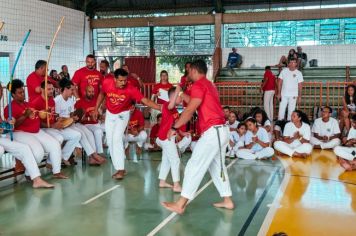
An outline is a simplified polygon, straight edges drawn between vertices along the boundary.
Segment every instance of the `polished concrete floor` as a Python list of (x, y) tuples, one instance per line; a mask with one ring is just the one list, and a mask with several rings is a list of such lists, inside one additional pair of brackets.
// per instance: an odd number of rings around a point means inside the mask
[[(179, 196), (168, 189), (159, 189), (157, 177), (160, 160), (160, 153), (145, 153), (140, 160), (127, 160), (128, 176), (122, 181), (111, 180), (113, 170), (110, 162), (101, 167), (89, 167), (80, 163), (75, 167), (63, 170), (72, 178), (68, 180), (52, 180), (49, 174), (43, 170), (44, 177), (56, 185), (55, 190), (35, 190), (23, 180), (16, 184), (6, 181), (0, 182), (0, 235), (121, 235), (125, 236), (147, 235), (155, 231), (157, 235), (171, 236), (186, 235), (271, 235), (276, 232), (284, 232), (290, 235), (354, 235), (356, 228), (356, 173), (345, 173), (338, 165), (333, 152), (315, 151), (312, 156), (305, 160), (282, 157), (272, 160), (260, 161), (240, 160), (227, 162), (229, 175), (236, 207), (234, 211), (216, 209), (210, 205), (220, 198), (208, 175), (201, 185), (202, 191), (190, 204), (183, 216), (175, 216), (161, 207), (160, 202), (176, 200)], [(190, 154), (186, 153), (182, 159), (182, 173)]]

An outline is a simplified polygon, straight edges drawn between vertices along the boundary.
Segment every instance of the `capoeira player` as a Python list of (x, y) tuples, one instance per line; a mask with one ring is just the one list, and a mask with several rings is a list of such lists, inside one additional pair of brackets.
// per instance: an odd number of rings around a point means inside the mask
[(229, 140), (229, 129), (225, 124), (224, 114), (221, 107), (217, 90), (213, 83), (206, 78), (207, 66), (205, 62), (201, 60), (197, 60), (191, 64), (189, 75), (190, 79), (194, 81), (191, 91), (191, 98), (181, 92), (178, 93), (184, 100), (188, 102), (188, 106), (183, 112), (180, 117), (167, 133), (169, 139), (176, 135), (178, 129), (187, 123), (191, 118), (194, 112), (198, 109), (198, 120), (200, 129), (202, 134), (195, 147), (186, 167), (182, 189), (181, 196), (177, 202), (163, 202), (162, 205), (169, 210), (180, 214), (184, 213), (187, 204), (189, 199), (193, 199), (196, 192), (206, 172), (209, 171), (213, 181), (221, 196), (225, 199), (221, 202), (214, 204), (214, 206), (223, 208), (232, 209), (235, 207), (231, 197), (232, 193), (225, 163), (225, 153)]
[(355, 161), (356, 155), (356, 116), (354, 113), (351, 118), (351, 127), (348, 134), (347, 138), (344, 141), (344, 146), (338, 146), (334, 148), (334, 152), (336, 156), (340, 158), (340, 165), (347, 171), (355, 170), (356, 168), (356, 159)]
[(114, 179), (123, 179), (126, 173), (125, 168), (125, 155), (123, 143), (124, 134), (129, 120), (130, 112), (130, 108), (132, 105), (132, 101), (140, 102), (154, 109), (160, 110), (160, 106), (145, 97), (134, 87), (127, 85), (127, 77), (128, 73), (122, 69), (118, 69), (114, 71), (115, 80), (104, 80), (102, 89), (99, 95), (94, 113), (94, 118), (97, 118), (99, 109), (105, 98), (106, 98), (106, 107), (105, 128), (108, 147), (114, 167), (117, 171), (113, 176)]
[[(41, 162), (44, 156), (45, 151), (50, 154), (47, 162), (47, 167), (52, 170), (54, 178), (61, 179), (67, 179), (68, 177), (61, 173), (61, 148), (59, 143), (57, 140), (40, 129), (40, 120), (36, 111), (31, 107), (29, 103), (25, 102), (25, 94), (24, 85), (21, 80), (16, 79), (12, 81), (11, 91), (10, 91), (13, 98), (12, 105), (12, 115), (15, 120), (15, 124), (14, 140), (21, 143), (29, 145), (35, 158), (37, 163)], [(9, 114), (8, 112), (10, 107), (6, 106), (4, 113), (6, 119), (8, 119)]]
[[(43, 81), (41, 85), (42, 94), (31, 102), (31, 106), (40, 113), (42, 112), (45, 115), (43, 119), (40, 116), (42, 130), (44, 131), (53, 137), (62, 145), (63, 142), (66, 141), (62, 149), (62, 154), (63, 162), (67, 167), (74, 163), (74, 159), (70, 159), (71, 156), (76, 146), (79, 142), (81, 138), (81, 134), (74, 130), (66, 128), (64, 129), (60, 119), (56, 120), (55, 111), (55, 102), (53, 97), (54, 91), (53, 84), (48, 80), (47, 85), (48, 109), (46, 111), (45, 90), (45, 82)], [(49, 121), (49, 125), (48, 127), (47, 120), (47, 114)]]
[[(173, 192), (181, 192), (180, 177), (180, 160), (178, 150), (179, 148), (177, 143), (176, 145), (176, 137), (174, 136), (168, 139), (168, 132), (174, 123), (179, 117), (178, 109), (176, 109), (176, 105), (181, 103), (181, 99), (176, 92), (176, 88), (173, 87), (168, 90), (169, 102), (164, 103), (162, 107), (162, 119), (164, 122), (160, 125), (158, 133), (158, 137), (156, 140), (157, 145), (162, 148), (162, 159), (159, 176), (160, 182), (158, 187), (165, 188), (173, 188)], [(166, 179), (170, 171), (171, 171), (173, 182), (173, 186), (167, 183)]]

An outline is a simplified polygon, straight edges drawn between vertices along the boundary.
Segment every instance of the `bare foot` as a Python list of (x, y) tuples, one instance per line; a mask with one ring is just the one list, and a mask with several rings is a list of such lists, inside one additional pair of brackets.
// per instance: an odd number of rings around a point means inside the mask
[(94, 159), (98, 162), (102, 164), (102, 163), (106, 162), (106, 159), (98, 154), (96, 153), (94, 153), (93, 156)]
[(34, 179), (33, 182), (33, 188), (54, 188), (54, 185), (50, 184), (42, 179), (43, 178), (38, 177)]
[(60, 171), (59, 173), (53, 174), (53, 178), (58, 179), (68, 179), (68, 177), (62, 173)]
[(178, 193), (180, 193), (182, 190), (182, 188), (180, 184), (176, 185), (174, 185), (173, 188), (173, 192)]
[(71, 165), (70, 161), (66, 160), (63, 160), (64, 165), (67, 166), (71, 166)]
[(221, 202), (215, 203), (213, 205), (214, 207), (219, 208), (223, 208), (231, 210), (234, 209), (234, 204), (231, 199), (229, 200), (225, 200)]
[(100, 166), (101, 162), (98, 161), (92, 157), (90, 157), (88, 162), (90, 166)]
[(181, 208), (177, 203), (173, 202), (174, 203), (170, 202), (163, 202), (160, 204), (168, 210), (172, 212), (174, 212), (181, 215), (182, 214), (184, 213), (185, 209), (186, 208)]
[(159, 186), (161, 188), (172, 188), (173, 186), (172, 185), (167, 183), (168, 182), (162, 181), (160, 181)]

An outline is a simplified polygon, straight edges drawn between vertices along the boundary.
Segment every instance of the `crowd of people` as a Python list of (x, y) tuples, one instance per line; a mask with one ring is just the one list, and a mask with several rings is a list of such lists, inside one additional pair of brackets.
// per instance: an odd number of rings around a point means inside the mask
[[(321, 116), (311, 124), (306, 114), (296, 108), (301, 99), (303, 76), (297, 68), (298, 63), (296, 58), (290, 58), (288, 65), (276, 78), (267, 66), (262, 88), (266, 102), (264, 109), (257, 107), (245, 114), (239, 113), (221, 105), (218, 92), (213, 83), (206, 78), (207, 64), (201, 60), (186, 63), (185, 72), (179, 84), (175, 86), (169, 83), (168, 72), (163, 70), (160, 74), (160, 81), (153, 89), (152, 100), (144, 97), (141, 92), (142, 82), (138, 76), (130, 72), (128, 66), (124, 65), (112, 73), (106, 60), (101, 61), (97, 70), (96, 58), (89, 54), (86, 58), (86, 65), (75, 72), (71, 79), (66, 66), (62, 66), (62, 71), (58, 76), (52, 71), (47, 83), (45, 82), (46, 68), (46, 61), (40, 60), (35, 64), (35, 71), (29, 75), (26, 81), (28, 97), (28, 102), (25, 98), (25, 84), (16, 78), (8, 87), (12, 96), (11, 106), (4, 107), (5, 119), (14, 126), (12, 142), (8, 129), (3, 129), (3, 137), (0, 141), (1, 152), (10, 152), (24, 168), (26, 178), (32, 182), (34, 188), (53, 188), (53, 185), (42, 179), (38, 165), (47, 153), (46, 167), (52, 171), (54, 178), (63, 179), (70, 178), (62, 173), (62, 168), (77, 164), (75, 158), (83, 149), (88, 157), (88, 164), (92, 166), (101, 166), (109, 160), (104, 153), (104, 145), (107, 145), (113, 167), (116, 171), (112, 178), (120, 181), (128, 174), (125, 169), (125, 160), (130, 146), (135, 144), (137, 154), (147, 151), (162, 151), (162, 160), (159, 175), (159, 188), (170, 188), (181, 195), (178, 201), (161, 203), (164, 207), (179, 214), (183, 213), (188, 202), (194, 195), (206, 172), (209, 172), (223, 200), (214, 206), (230, 209), (235, 208), (231, 198), (231, 190), (224, 158), (259, 159), (268, 159), (273, 157), (276, 152), (292, 157), (306, 158), (314, 148), (323, 149), (332, 149), (339, 158), (341, 166), (347, 170), (356, 169), (356, 137), (355, 88), (352, 84), (347, 88), (344, 100), (344, 107), (339, 123), (332, 115), (332, 108), (327, 106), (323, 107)], [(136, 107), (137, 102), (152, 109), (153, 123), (146, 127), (143, 113)], [(180, 155), (189, 149), (192, 154), (185, 169), (184, 180), (180, 179)], [(280, 99), (278, 119), (273, 118), (273, 97)], [(173, 183), (167, 182), (167, 176), (171, 172)], [(179, 113), (179, 107), (183, 107), (183, 112)], [(8, 120), (11, 112), (12, 119)]]

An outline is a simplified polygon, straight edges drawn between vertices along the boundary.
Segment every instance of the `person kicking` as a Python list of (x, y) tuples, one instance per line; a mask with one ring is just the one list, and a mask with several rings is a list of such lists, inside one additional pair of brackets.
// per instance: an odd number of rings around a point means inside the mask
[(224, 114), (221, 108), (218, 91), (211, 81), (206, 78), (207, 66), (203, 60), (197, 60), (191, 64), (188, 76), (194, 83), (191, 89), (191, 97), (189, 98), (184, 94), (179, 91), (179, 95), (189, 104), (180, 117), (171, 128), (168, 132), (168, 138), (170, 139), (176, 135), (178, 129), (189, 121), (196, 110), (198, 110), (198, 124), (202, 134), (195, 147), (185, 169), (184, 179), (182, 188), (181, 197), (175, 202), (163, 202), (162, 205), (168, 210), (179, 214), (183, 214), (189, 200), (193, 199), (198, 188), (206, 172), (209, 171), (213, 181), (223, 200), (222, 202), (215, 203), (214, 206), (219, 208), (234, 209), (234, 204), (231, 197), (232, 195), (227, 169), (225, 165), (225, 151), (229, 142), (229, 128), (225, 124)]

